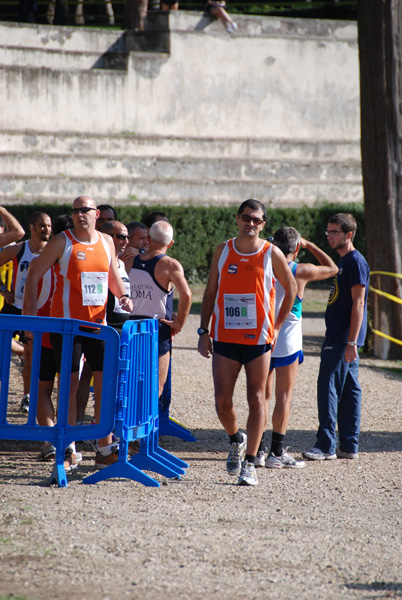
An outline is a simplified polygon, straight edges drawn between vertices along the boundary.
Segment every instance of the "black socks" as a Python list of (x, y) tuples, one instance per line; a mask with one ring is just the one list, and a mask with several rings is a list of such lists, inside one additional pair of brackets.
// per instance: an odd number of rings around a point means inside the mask
[(243, 437), (239, 430), (237, 433), (229, 436), (230, 440), (230, 443), (239, 443), (243, 442)]
[(284, 452), (284, 447), (283, 447), (285, 435), (284, 434), (280, 434), (273, 431), (272, 434), (271, 449), (270, 451), (276, 456), (281, 456)]
[(247, 454), (245, 456), (245, 460), (249, 463), (253, 463), (254, 465), (255, 461), (256, 457), (255, 457), (251, 455)]

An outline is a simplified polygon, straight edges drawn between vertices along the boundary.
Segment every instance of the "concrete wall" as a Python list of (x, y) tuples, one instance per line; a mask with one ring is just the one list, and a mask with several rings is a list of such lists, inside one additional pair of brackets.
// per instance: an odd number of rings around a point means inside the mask
[[(169, 14), (168, 33), (170, 52), (129, 52), (127, 70), (100, 69), (102, 56), (108, 49), (124, 51), (128, 42), (121, 33), (34, 25), (1, 24), (0, 51), (0, 129), (109, 133), (129, 132), (141, 135), (252, 138), (270, 137), (293, 140), (341, 140), (358, 141), (360, 136), (357, 33), (354, 23), (243, 17), (238, 20), (239, 32), (232, 36), (228, 35), (219, 22), (212, 22), (197, 14), (180, 12)], [(149, 36), (167, 35), (162, 26), (150, 23)], [(12, 57), (11, 48), (17, 56), (23, 45), (26, 49), (25, 62)]]

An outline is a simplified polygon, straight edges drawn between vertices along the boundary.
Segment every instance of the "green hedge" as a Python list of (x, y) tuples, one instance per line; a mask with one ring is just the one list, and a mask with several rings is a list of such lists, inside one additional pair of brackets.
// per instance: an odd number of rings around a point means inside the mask
[[(119, 218), (122, 222), (139, 221), (151, 210), (164, 210), (173, 226), (175, 243), (169, 253), (182, 263), (188, 281), (192, 284), (200, 284), (206, 281), (213, 252), (219, 243), (236, 235), (237, 228), (235, 221), (237, 207), (161, 206), (126, 206), (117, 208)], [(336, 263), (339, 258), (337, 252), (331, 253), (324, 234), (329, 217), (339, 212), (351, 212), (358, 222), (358, 229), (354, 245), (365, 255), (366, 245), (364, 223), (364, 207), (360, 204), (331, 204), (325, 203), (313, 207), (274, 209), (268, 209), (268, 216), (264, 234), (267, 238), (283, 225), (295, 227), (301, 232), (302, 236), (313, 241), (332, 256)], [(43, 210), (49, 214), (52, 219), (61, 214), (70, 212), (71, 205), (16, 205), (8, 207), (28, 232), (27, 222), (30, 214), (36, 210)], [(312, 258), (310, 252), (301, 252), (299, 256), (301, 262), (311, 262)]]

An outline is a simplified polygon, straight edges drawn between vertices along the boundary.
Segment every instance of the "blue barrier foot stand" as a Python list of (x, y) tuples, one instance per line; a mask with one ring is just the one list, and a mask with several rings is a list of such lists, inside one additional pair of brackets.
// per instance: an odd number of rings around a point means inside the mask
[(142, 470), (150, 470), (160, 474), (168, 478), (178, 478), (185, 473), (184, 470), (177, 467), (168, 461), (162, 458), (162, 460), (153, 450), (149, 453), (145, 454), (135, 454), (129, 462), (134, 466)]
[(188, 429), (173, 419), (169, 417), (169, 414), (160, 410), (159, 415), (159, 435), (163, 435), (172, 436), (176, 437), (185, 441), (194, 442), (198, 440), (194, 437)]
[(158, 456), (159, 460), (164, 459), (168, 461), (172, 464), (181, 469), (188, 469), (189, 465), (185, 462), (179, 458), (165, 450), (159, 446), (157, 446), (154, 450), (154, 451)]
[(153, 487), (160, 487), (160, 484), (156, 480), (144, 473), (134, 465), (126, 462), (118, 461), (116, 463), (98, 471), (85, 478), (83, 481), (84, 484), (94, 484), (100, 481), (113, 478), (119, 478), (130, 479), (138, 482), (146, 486)]
[(164, 464), (179, 474), (184, 474), (184, 470), (188, 468), (189, 465), (174, 455), (161, 448), (158, 444), (158, 430), (155, 430), (148, 439), (143, 441), (141, 445), (140, 455), (144, 456), (147, 454), (156, 459), (160, 463)]
[(67, 479), (66, 472), (64, 466), (64, 456), (63, 459), (63, 463), (59, 464), (56, 462), (53, 468), (52, 473), (50, 479), (50, 484), (54, 484), (54, 483), (58, 484), (58, 487), (67, 487)]

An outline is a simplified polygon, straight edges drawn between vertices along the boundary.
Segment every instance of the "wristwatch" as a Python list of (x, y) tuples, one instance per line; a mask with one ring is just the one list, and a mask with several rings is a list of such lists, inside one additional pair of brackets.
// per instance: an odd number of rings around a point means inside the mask
[(349, 341), (348, 340), (347, 345), (353, 346), (357, 346), (357, 342), (355, 341)]
[(3, 284), (1, 285), (0, 286), (0, 292), (3, 292), (7, 290), (7, 287)]
[(197, 329), (197, 334), (199, 335), (208, 334), (209, 332), (209, 330), (205, 328), (203, 328), (201, 327)]

